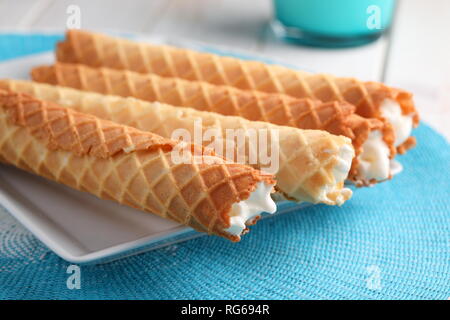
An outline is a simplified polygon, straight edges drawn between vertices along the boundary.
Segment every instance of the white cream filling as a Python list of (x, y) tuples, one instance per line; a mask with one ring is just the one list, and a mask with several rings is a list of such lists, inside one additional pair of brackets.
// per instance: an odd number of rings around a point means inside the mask
[(234, 235), (241, 235), (246, 228), (246, 223), (250, 222), (263, 212), (274, 213), (276, 210), (276, 205), (270, 196), (273, 186), (264, 182), (259, 182), (255, 190), (250, 195), (248, 199), (239, 202), (232, 205), (230, 216), (230, 220), (231, 226), (224, 231)]
[(393, 176), (398, 174), (402, 172), (403, 171), (403, 167), (402, 164), (394, 159), (391, 159), (390, 162), (390, 167), (391, 173)]
[(333, 173), (336, 183), (344, 182), (347, 177), (351, 167), (353, 157), (355, 155), (353, 147), (349, 145), (343, 145), (340, 150), (338, 157), (338, 161), (337, 165), (333, 168)]
[[(362, 153), (358, 157), (359, 163), (358, 174), (358, 178), (367, 181), (374, 179), (378, 181), (381, 181), (389, 178), (390, 174), (394, 175), (402, 172), (402, 167), (400, 163), (394, 160), (389, 160), (390, 151), (383, 139), (382, 133), (377, 130), (371, 132), (367, 140), (363, 145)], [(382, 116), (386, 118), (392, 125), (395, 133), (395, 140), (394, 144), (396, 147), (402, 144), (411, 134), (413, 126), (413, 120), (412, 115), (403, 115), (399, 103), (391, 99), (385, 99), (382, 103), (380, 108)]]
[(380, 108), (382, 116), (388, 120), (392, 125), (394, 129), (395, 135), (395, 142), (394, 144), (396, 147), (402, 144), (411, 134), (413, 126), (413, 120), (412, 115), (403, 115), (399, 103), (391, 99), (385, 99), (382, 103)]
[[(352, 192), (349, 188), (343, 188), (340, 190), (342, 184), (348, 176), (349, 171), (351, 167), (353, 156), (354, 158), (354, 150), (352, 146), (347, 144), (345, 144), (340, 148), (338, 156), (337, 163), (333, 169), (332, 172), (334, 179), (334, 184), (328, 184), (323, 186), (318, 200), (325, 203), (331, 203), (329, 202), (335, 203), (340, 206), (351, 196)], [(338, 190), (339, 194), (336, 199), (330, 199), (329, 196), (331, 194), (335, 194)]]
[(363, 145), (361, 154), (358, 157), (359, 164), (358, 171), (358, 178), (368, 181), (369, 180), (374, 179), (378, 181), (387, 179), (390, 174), (390, 158), (389, 160), (390, 151), (383, 139), (382, 133), (378, 130), (375, 130), (370, 133), (368, 138)]

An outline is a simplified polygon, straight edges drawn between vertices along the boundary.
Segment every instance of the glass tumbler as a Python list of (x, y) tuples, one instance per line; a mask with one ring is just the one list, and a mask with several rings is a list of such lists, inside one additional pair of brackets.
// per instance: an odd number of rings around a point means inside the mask
[(360, 45), (376, 40), (390, 27), (395, 6), (395, 0), (274, 0), (274, 19), (272, 23), (272, 27), (276, 35), (289, 41), (307, 45), (327, 47), (344, 47)]

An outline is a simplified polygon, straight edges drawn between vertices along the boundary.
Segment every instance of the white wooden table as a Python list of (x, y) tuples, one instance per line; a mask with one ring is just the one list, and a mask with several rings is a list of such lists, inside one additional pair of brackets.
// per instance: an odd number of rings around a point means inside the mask
[(77, 5), (81, 8), (81, 28), (103, 31), (137, 32), (153, 35), (191, 39), (215, 45), (225, 46), (266, 55), (298, 65), (310, 70), (358, 77), (365, 80), (383, 80), (389, 84), (407, 89), (414, 92), (419, 110), (422, 118), (450, 139), (450, 0), (400, 0), (392, 33), (369, 45), (350, 49), (324, 50), (290, 45), (276, 39), (268, 27), (272, 12), (271, 0), (99, 0), (0, 0), (0, 30), (63, 30), (66, 26), (67, 15), (66, 10), (69, 5)]

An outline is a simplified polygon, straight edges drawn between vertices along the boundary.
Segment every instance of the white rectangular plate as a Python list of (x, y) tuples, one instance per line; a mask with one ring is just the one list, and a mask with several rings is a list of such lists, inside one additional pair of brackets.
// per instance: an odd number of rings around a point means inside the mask
[[(62, 258), (73, 263), (83, 264), (108, 262), (118, 258), (150, 250), (202, 235), (188, 228), (171, 221), (108, 201), (102, 200), (86, 193), (80, 192), (6, 165), (0, 164), (0, 205), (18, 220), (49, 248)], [(45, 53), (12, 60), (0, 64), (0, 78), (29, 79), (29, 72), (33, 66), (54, 63), (53, 53)], [(278, 214), (305, 206), (284, 202), (278, 204)]]

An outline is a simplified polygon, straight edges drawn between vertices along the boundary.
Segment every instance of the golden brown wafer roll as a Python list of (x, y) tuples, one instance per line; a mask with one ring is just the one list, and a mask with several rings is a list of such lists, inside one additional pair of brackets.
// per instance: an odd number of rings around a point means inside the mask
[(361, 160), (360, 155), (364, 153), (364, 145), (374, 131), (379, 131), (389, 151), (385, 160), (386, 162), (395, 155), (394, 136), (390, 126), (384, 126), (382, 122), (376, 119), (367, 119), (354, 114), (354, 106), (348, 103), (335, 101), (326, 103), (306, 98), (300, 99), (281, 94), (269, 94), (257, 91), (242, 90), (226, 86), (216, 86), (205, 82), (189, 81), (176, 78), (166, 78), (151, 74), (142, 74), (129, 71), (104, 68), (91, 68), (85, 65), (58, 63), (52, 66), (43, 66), (34, 68), (31, 73), (33, 80), (46, 83), (65, 86), (83, 90), (126, 97), (134, 97), (148, 101), (158, 101), (178, 106), (188, 106), (196, 109), (215, 112), (226, 115), (236, 115), (250, 120), (265, 121), (280, 125), (290, 126), (302, 129), (311, 129), (324, 130), (337, 135), (343, 135), (351, 138), (355, 151), (355, 156), (348, 179), (359, 184), (367, 184), (385, 180), (390, 176), (389, 170), (377, 175), (369, 174), (365, 176), (357, 171)]
[(58, 44), (57, 53), (57, 61), (72, 63), (80, 63), (95, 67), (106, 67), (116, 69), (126, 69), (142, 73), (154, 73), (164, 77), (176, 77), (188, 80), (201, 81), (219, 85), (226, 85), (247, 90), (256, 90), (271, 93), (283, 93), (298, 98), (311, 98), (320, 100), (324, 102), (333, 101), (346, 101), (356, 106), (356, 113), (364, 117), (377, 118), (392, 125), (396, 135), (395, 143), (400, 153), (404, 153), (406, 149), (415, 144), (415, 139), (409, 135), (413, 126), (417, 126), (419, 119), (410, 92), (389, 87), (381, 83), (375, 82), (365, 82), (352, 78), (337, 77), (325, 74), (313, 74), (276, 65), (270, 65), (255, 61), (249, 61), (167, 46), (145, 44), (89, 32), (77, 30), (69, 30), (67, 34), (65, 41)]
[[(73, 89), (17, 80), (0, 80), (0, 88), (7, 89), (30, 94), (44, 100), (57, 102), (63, 106), (140, 129), (150, 131), (166, 137), (173, 137), (173, 133), (183, 129), (195, 141), (197, 135), (204, 146), (209, 146), (212, 142), (210, 138), (203, 138), (210, 132), (225, 140), (221, 147), (227, 147), (226, 141), (230, 140), (234, 144), (225, 151), (231, 150), (234, 156), (241, 150), (245, 150), (242, 161), (258, 169), (262, 168), (276, 173), (277, 183), (276, 189), (289, 199), (301, 202), (305, 201), (314, 203), (341, 204), (351, 196), (351, 191), (342, 185), (348, 174), (354, 154), (350, 139), (342, 136), (336, 136), (320, 130), (304, 130), (262, 122), (250, 121), (239, 117), (225, 116), (215, 113), (198, 111), (191, 108), (175, 107), (159, 103), (151, 103), (131, 98), (124, 98), (80, 91)], [(267, 141), (271, 149), (268, 158), (258, 157), (252, 159), (251, 154), (267, 153), (260, 148), (260, 142)], [(241, 142), (233, 136), (229, 138), (228, 132), (249, 134)], [(267, 132), (267, 139), (252, 140), (252, 132), (254, 137)], [(216, 151), (227, 156), (223, 149)], [(201, 125), (197, 125), (197, 120), (201, 120)], [(196, 132), (199, 128), (203, 132)], [(251, 153), (255, 148), (257, 152)], [(271, 160), (267, 164), (265, 160)]]
[[(228, 162), (211, 151), (192, 145), (188, 147), (191, 163), (175, 163), (170, 154), (180, 143), (160, 136), (77, 112), (50, 102), (45, 102), (25, 94), (0, 90), (0, 160), (36, 174), (69, 186), (78, 190), (88, 192), (105, 199), (110, 199), (129, 206), (150, 212), (186, 225), (199, 231), (221, 236), (234, 241), (239, 241), (245, 226), (236, 233), (235, 218), (241, 218), (240, 204), (247, 201), (254, 201), (253, 194), (259, 189), (269, 192), (274, 183), (273, 176), (243, 165)], [(273, 210), (274, 203), (270, 199), (259, 200), (261, 211)], [(201, 158), (208, 157), (210, 165), (194, 159), (196, 152)], [(253, 217), (248, 223), (255, 222)]]

